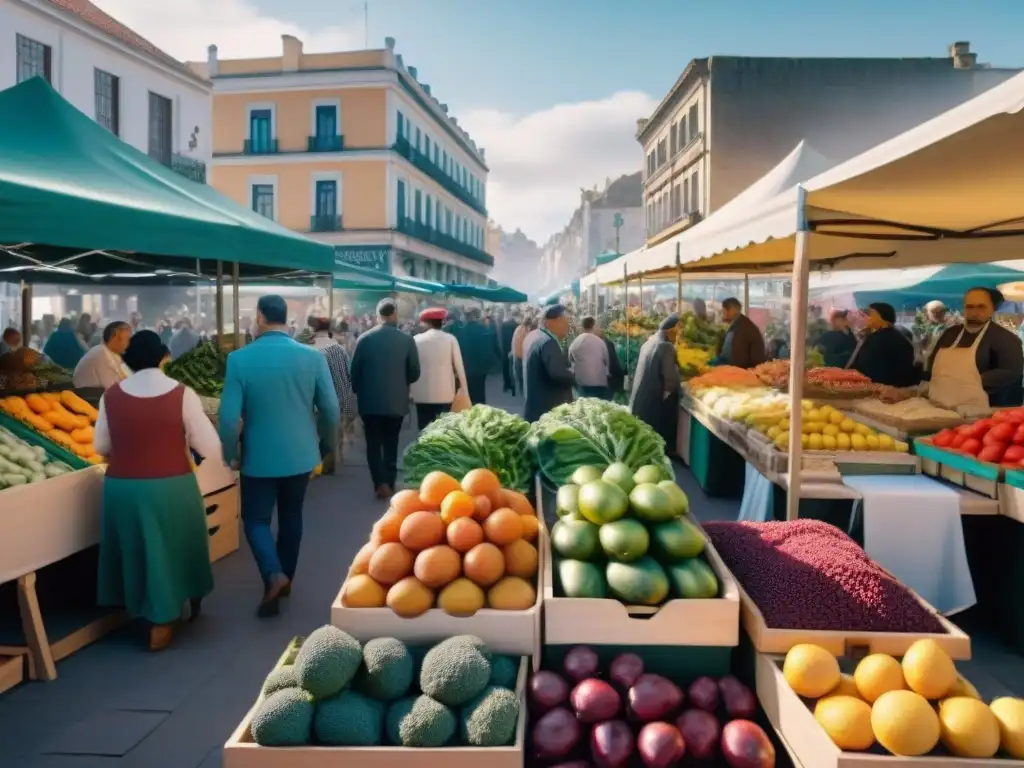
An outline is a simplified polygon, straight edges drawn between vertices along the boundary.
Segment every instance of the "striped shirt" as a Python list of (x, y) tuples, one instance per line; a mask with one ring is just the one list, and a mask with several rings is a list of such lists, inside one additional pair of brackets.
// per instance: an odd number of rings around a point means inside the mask
[(317, 333), (313, 340), (313, 345), (325, 355), (338, 400), (342, 415), (345, 420), (353, 420), (355, 416), (355, 401), (350, 374), (350, 362), (349, 357), (344, 347), (324, 333)]

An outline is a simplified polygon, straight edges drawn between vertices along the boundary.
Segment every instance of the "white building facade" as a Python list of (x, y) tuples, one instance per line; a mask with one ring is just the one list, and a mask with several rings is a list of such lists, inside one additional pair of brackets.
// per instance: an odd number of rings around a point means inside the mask
[(0, 91), (36, 75), (44, 77), (69, 102), (134, 147), (194, 180), (205, 182), (206, 168), (212, 153), (212, 84), (85, 0), (0, 0)]

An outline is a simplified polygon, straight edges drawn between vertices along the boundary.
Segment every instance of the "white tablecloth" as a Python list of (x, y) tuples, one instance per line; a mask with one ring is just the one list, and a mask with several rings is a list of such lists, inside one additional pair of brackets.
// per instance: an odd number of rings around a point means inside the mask
[(881, 476), (844, 477), (844, 483), (863, 495), (864, 545), (866, 553), (941, 613), (947, 615), (967, 609), (977, 602), (968, 563), (960, 514), (959, 494), (930, 478), (919, 476)]
[(745, 482), (738, 520), (742, 522), (768, 522), (772, 520), (772, 510), (774, 490), (774, 484), (757, 470), (751, 463), (747, 462), (745, 468)]

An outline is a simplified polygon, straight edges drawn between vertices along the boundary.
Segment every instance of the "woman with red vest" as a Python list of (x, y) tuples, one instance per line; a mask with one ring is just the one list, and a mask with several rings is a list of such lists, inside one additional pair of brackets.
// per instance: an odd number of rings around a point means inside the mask
[(221, 454), (220, 440), (195, 391), (165, 376), (160, 367), (169, 359), (169, 351), (154, 331), (142, 330), (133, 335), (122, 359), (133, 375), (108, 389), (101, 400), (95, 430), (95, 450), (109, 460), (104, 482), (98, 585), (98, 597), (100, 605), (124, 607), (131, 618), (143, 618), (151, 624), (149, 643), (152, 651), (168, 647), (185, 603), (191, 602), (193, 618), (198, 612), (201, 600), (213, 590), (205, 508), (193, 470), (190, 449), (201, 457), (218, 460)]

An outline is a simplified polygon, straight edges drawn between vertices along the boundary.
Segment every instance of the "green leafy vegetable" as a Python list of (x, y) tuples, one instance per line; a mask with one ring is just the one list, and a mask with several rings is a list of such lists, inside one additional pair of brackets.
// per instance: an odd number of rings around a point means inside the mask
[(557, 486), (565, 485), (575, 470), (582, 466), (606, 467), (614, 462), (623, 462), (634, 470), (649, 464), (663, 465), (671, 474), (671, 466), (665, 454), (665, 441), (648, 425), (634, 416), (624, 407), (595, 398), (581, 398), (570, 404), (558, 406), (542, 416), (532, 429), (530, 441), (538, 466), (545, 476)]
[(525, 420), (500, 409), (477, 404), (464, 412), (447, 414), (430, 424), (406, 450), (403, 457), (404, 476), (407, 483), (417, 486), (430, 471), (440, 470), (460, 479), (471, 469), (488, 468), (497, 474), (505, 488), (523, 491), (529, 490), (534, 470), (532, 455), (528, 445), (529, 425)]

